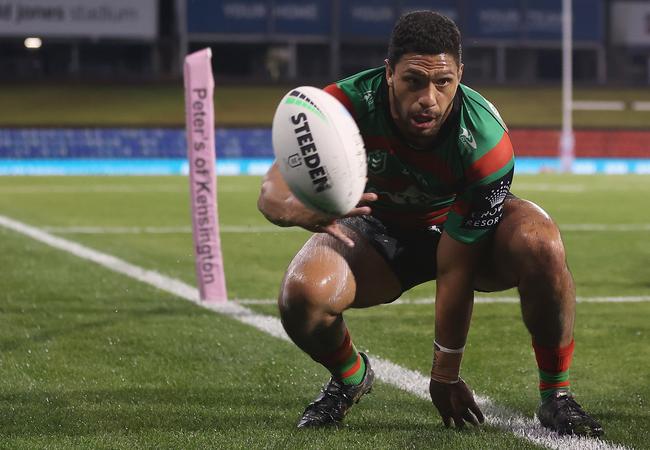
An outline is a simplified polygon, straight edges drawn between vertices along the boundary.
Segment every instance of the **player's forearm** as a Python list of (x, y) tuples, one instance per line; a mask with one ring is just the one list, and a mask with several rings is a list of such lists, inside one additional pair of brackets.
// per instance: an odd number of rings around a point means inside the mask
[(440, 383), (453, 384), (458, 382), (462, 357), (470, 324), (473, 306), (473, 293), (474, 279), (478, 261), (481, 254), (481, 245), (465, 244), (457, 241), (444, 232), (439, 243), (437, 257), (438, 266), (436, 299), (434, 359), (431, 375), (432, 380)]
[(459, 273), (451, 273), (438, 278), (436, 295), (435, 312), (435, 336), (436, 342), (445, 347), (452, 348), (459, 348), (464, 347), (469, 329), (473, 306), (473, 295), (472, 280), (467, 274)]
[(276, 225), (284, 227), (292, 226), (296, 225), (301, 226), (309, 222), (314, 214), (303, 205), (291, 192), (285, 181), (283, 180), (276, 163), (274, 164), (266, 175), (262, 183), (261, 191), (258, 200), (258, 208), (265, 218)]
[(258, 201), (258, 208), (265, 218), (276, 225), (284, 227), (294, 225), (291, 219), (293, 196), (290, 192), (283, 192), (265, 181), (262, 186), (261, 192)]
[(439, 344), (451, 348), (464, 347), (469, 328), (473, 305), (473, 292), (475, 273), (481, 256), (482, 248), (481, 243), (473, 244), (465, 244), (457, 241), (444, 231), (439, 244), (437, 258), (438, 267), (436, 297), (436, 314), (435, 318), (436, 326), (436, 339)]
[(473, 304), (473, 292), (470, 280), (465, 273), (451, 272), (443, 275), (437, 282), (435, 323), (435, 336), (433, 360), (431, 379), (437, 382), (447, 384), (456, 384), (460, 379), (460, 368), (471, 317)]

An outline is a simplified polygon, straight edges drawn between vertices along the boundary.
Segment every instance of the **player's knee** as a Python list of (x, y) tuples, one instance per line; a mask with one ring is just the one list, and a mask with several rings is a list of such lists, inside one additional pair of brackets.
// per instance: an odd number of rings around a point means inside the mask
[(522, 253), (519, 260), (523, 262), (521, 268), (534, 276), (553, 276), (554, 274), (563, 273), (566, 268), (566, 259), (564, 246), (557, 226), (550, 220), (537, 223), (530, 227), (517, 238), (519, 242), (517, 246)]
[(336, 302), (332, 301), (336, 295), (335, 290), (332, 285), (333, 280), (329, 277), (315, 275), (309, 276), (303, 273), (299, 274), (288, 274), (283, 283), (278, 300), (278, 305), (282, 316), (299, 316), (306, 317), (319, 312), (337, 313), (341, 311), (333, 311)]

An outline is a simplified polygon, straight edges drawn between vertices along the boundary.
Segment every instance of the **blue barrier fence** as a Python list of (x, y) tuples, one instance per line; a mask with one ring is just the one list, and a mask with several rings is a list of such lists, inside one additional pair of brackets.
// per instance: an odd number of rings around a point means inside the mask
[[(35, 158), (109, 158), (113, 159), (128, 158), (186, 158), (186, 149), (185, 130), (180, 128), (127, 129), (124, 128), (95, 128), (91, 129), (0, 129), (0, 158), (30, 159)], [(263, 158), (272, 156), (271, 133), (270, 128), (237, 128), (227, 129), (217, 128), (215, 138), (217, 145), (217, 156), (225, 158)]]
[[(184, 129), (0, 129), (0, 175), (172, 175), (187, 174), (186, 145)], [(263, 175), (273, 160), (270, 128), (240, 128), (236, 129), (216, 129), (217, 174), (222, 175)], [(575, 160), (572, 169), (574, 173), (587, 174), (603, 173), (610, 174), (650, 174), (650, 159), (598, 158), (584, 158)], [(521, 173), (558, 172), (561, 166), (558, 158), (518, 157), (515, 171)]]

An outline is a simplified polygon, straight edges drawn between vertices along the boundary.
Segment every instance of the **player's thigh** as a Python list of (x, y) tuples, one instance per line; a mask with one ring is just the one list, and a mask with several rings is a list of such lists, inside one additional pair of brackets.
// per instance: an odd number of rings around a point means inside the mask
[(481, 262), (475, 286), (479, 291), (492, 292), (501, 291), (518, 286), (522, 268), (527, 264), (527, 252), (531, 252), (535, 241), (544, 241), (547, 236), (550, 240), (558, 233), (556, 225), (547, 213), (533, 202), (515, 196), (511, 196), (505, 201), (502, 219), (494, 233), (490, 238), (490, 242)]
[(320, 233), (314, 234), (296, 255), (287, 270), (283, 284), (280, 301), (291, 301), (301, 296), (300, 301), (306, 301), (334, 313), (339, 313), (351, 307), (360, 308), (391, 302), (401, 294), (401, 284), (386, 261), (370, 243), (359, 232), (346, 227), (342, 227), (347, 235), (353, 239), (355, 246), (350, 248), (328, 234)]

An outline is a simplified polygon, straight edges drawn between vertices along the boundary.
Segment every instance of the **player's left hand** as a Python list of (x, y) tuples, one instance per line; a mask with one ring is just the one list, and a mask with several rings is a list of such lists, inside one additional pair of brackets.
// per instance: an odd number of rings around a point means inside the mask
[(430, 393), (433, 404), (438, 410), (446, 427), (450, 427), (453, 423), (456, 428), (463, 428), (466, 421), (476, 426), (485, 422), (484, 416), (475, 401), (472, 393), (466, 383), (461, 378), (457, 383), (449, 384), (439, 382), (432, 379), (430, 382)]

